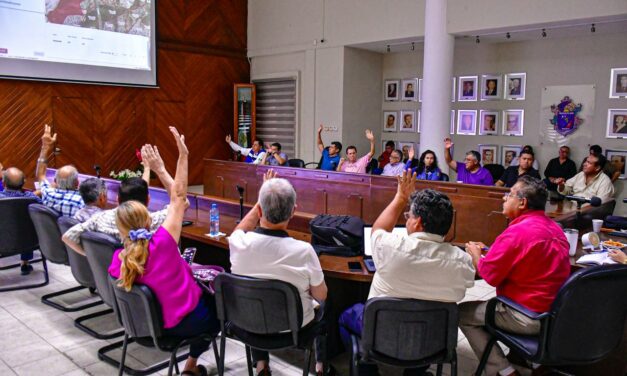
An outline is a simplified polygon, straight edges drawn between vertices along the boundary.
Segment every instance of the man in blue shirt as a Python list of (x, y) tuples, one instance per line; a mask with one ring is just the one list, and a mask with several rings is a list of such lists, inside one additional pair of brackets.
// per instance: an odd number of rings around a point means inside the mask
[[(22, 189), (25, 182), (25, 177), (23, 172), (17, 168), (11, 167), (2, 172), (2, 177), (5, 186), (5, 190), (0, 192), (0, 199), (4, 198), (19, 197), (31, 197), (36, 198), (39, 203), (42, 201), (30, 191), (25, 191)], [(21, 275), (28, 275), (34, 268), (28, 263), (33, 257), (33, 252), (27, 252), (20, 255), (21, 261)]]
[(266, 153), (263, 147), (263, 141), (257, 137), (254, 141), (251, 148), (244, 148), (232, 141), (231, 135), (227, 135), (225, 140), (230, 146), (234, 152), (238, 152), (245, 156), (245, 163), (260, 164), (265, 156)]
[(323, 125), (321, 124), (318, 129), (317, 138), (317, 145), (319, 150), (322, 154), (322, 158), (321, 162), (320, 167), (323, 170), (335, 171), (336, 170), (340, 160), (340, 153), (342, 149), (342, 144), (337, 141), (332, 142), (330, 146), (326, 150), (322, 140), (321, 135), (323, 129)]

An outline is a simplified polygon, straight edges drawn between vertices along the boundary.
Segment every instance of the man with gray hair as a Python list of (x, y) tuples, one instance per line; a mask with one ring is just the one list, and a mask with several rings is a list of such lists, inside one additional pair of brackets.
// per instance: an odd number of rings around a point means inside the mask
[[(22, 190), (25, 182), (25, 177), (23, 172), (17, 168), (11, 167), (2, 172), (2, 178), (4, 182), (4, 191), (0, 191), (0, 199), (4, 198), (19, 197), (28, 197), (35, 198), (39, 203), (41, 200), (31, 192)], [(28, 275), (34, 268), (29, 264), (29, 260), (33, 259), (33, 252), (28, 252), (20, 254), (21, 262), (21, 275)]]
[(47, 157), (51, 152), (57, 137), (56, 133), (52, 136), (50, 126), (45, 125), (44, 134), (42, 137), (42, 147), (37, 163), (36, 175), (39, 183), (43, 204), (57, 211), (63, 216), (72, 217), (84, 206), (84, 202), (78, 191), (78, 172), (74, 166), (68, 165), (59, 168), (56, 173), (54, 185), (51, 185), (46, 178)]
[(490, 186), (494, 185), (493, 178), (489, 171), (480, 165), (481, 157), (477, 151), (472, 150), (467, 152), (464, 162), (453, 160), (450, 150), (453, 145), (453, 143), (449, 137), (444, 140), (445, 144), (445, 158), (447, 163), (452, 170), (456, 171), (457, 175), (457, 183), (484, 185)]
[(74, 215), (74, 218), (81, 222), (85, 222), (95, 214), (104, 211), (107, 201), (107, 191), (105, 183), (102, 179), (96, 178), (89, 178), (82, 182), (79, 187), (79, 192), (85, 204), (86, 205)]
[[(264, 182), (259, 192), (259, 200), (230, 235), (229, 240), (231, 269), (232, 273), (257, 278), (277, 279), (294, 285), (299, 291), (303, 308), (303, 326), (308, 325), (314, 318), (314, 310), (315, 302), (323, 302), (327, 296), (327, 288), (321, 266), (313, 247), (308, 243), (290, 237), (287, 231), (289, 220), (293, 216), (296, 205), (296, 193), (288, 180), (275, 178), (276, 174), (270, 169), (264, 176)], [(252, 349), (252, 358), (256, 365), (257, 375), (267, 376), (271, 374), (269, 367), (269, 353)], [(322, 374), (323, 351), (316, 351), (316, 369), (318, 374)]]

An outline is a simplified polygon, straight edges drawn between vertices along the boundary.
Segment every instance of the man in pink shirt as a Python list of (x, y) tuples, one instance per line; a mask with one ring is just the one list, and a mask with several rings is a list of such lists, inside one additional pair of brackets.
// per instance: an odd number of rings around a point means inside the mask
[[(543, 182), (530, 176), (522, 176), (503, 198), (503, 214), (511, 220), (509, 226), (495, 241), (486, 256), (482, 257), (482, 249), (488, 248), (481, 242), (470, 242), (466, 244), (466, 250), (471, 256), (478, 275), (491, 285), (496, 287), (497, 296), (504, 296), (532, 311), (539, 312), (548, 311), (558, 291), (570, 274), (569, 244), (561, 228), (544, 213), (548, 192)], [(487, 301), (473, 301), (459, 304), (460, 316), (459, 325), (476, 355), (480, 358), (491, 336), (484, 328)], [(495, 322), (500, 327), (513, 333), (532, 335), (539, 333), (540, 323), (499, 303), (496, 308)], [(518, 375), (517, 371), (510, 365), (499, 346), (494, 346), (489, 356), (486, 370), (488, 375)]]
[(362, 173), (366, 173), (366, 168), (371, 159), (374, 154), (375, 150), (375, 145), (374, 136), (371, 130), (367, 129), (365, 132), (367, 138), (370, 142), (370, 151), (365, 155), (358, 159), (357, 158), (357, 150), (355, 146), (349, 146), (346, 150), (347, 159), (341, 158), (338, 166), (337, 171), (341, 172)]

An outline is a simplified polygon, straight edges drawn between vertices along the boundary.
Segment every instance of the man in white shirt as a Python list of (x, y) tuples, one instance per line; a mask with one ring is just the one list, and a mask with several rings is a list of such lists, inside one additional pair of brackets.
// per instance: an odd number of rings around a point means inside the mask
[(604, 202), (613, 199), (614, 193), (614, 188), (610, 179), (603, 171), (603, 167), (606, 162), (606, 158), (601, 154), (591, 154), (586, 157), (581, 173), (580, 172), (566, 182), (564, 178), (556, 178), (555, 182), (558, 186), (558, 192), (563, 195), (570, 195), (581, 196), (589, 199), (594, 196), (598, 197)]
[[(231, 272), (235, 274), (258, 278), (275, 279), (287, 282), (295, 286), (299, 291), (303, 308), (303, 327), (314, 319), (314, 307), (316, 303), (324, 301), (327, 296), (327, 288), (321, 266), (316, 253), (310, 244), (290, 237), (287, 232), (288, 224), (295, 211), (296, 193), (288, 180), (275, 178), (274, 170), (269, 170), (264, 177), (264, 182), (259, 192), (259, 200), (230, 235), (229, 240)], [(257, 375), (267, 376), (271, 374), (269, 367), (269, 356), (267, 352), (252, 349), (252, 358), (256, 365)], [(322, 351), (316, 351), (316, 372), (322, 375)]]
[(247, 148), (243, 147), (232, 141), (231, 135), (227, 135), (225, 140), (229, 145), (234, 152), (238, 152), (245, 157), (245, 163), (262, 164), (263, 159), (266, 155), (266, 152), (263, 147), (263, 141), (257, 137), (254, 141), (251, 148)]
[[(474, 285), (475, 270), (470, 256), (460, 249), (444, 241), (444, 237), (449, 230), (453, 219), (453, 207), (447, 195), (429, 189), (415, 193), (416, 174), (406, 170), (398, 178), (397, 193), (392, 201), (377, 219), (373, 225), (371, 241), (374, 261), (377, 270), (373, 278), (368, 299), (379, 297), (390, 297), (451, 302), (459, 302), (464, 298), (466, 289)], [(364, 305), (359, 303), (343, 313), (339, 319), (342, 337), (347, 343), (349, 331), (359, 336), (362, 330)], [(393, 228), (409, 203), (410, 210), (405, 212), (407, 235), (399, 235), (392, 233)], [(377, 374), (371, 365), (360, 368), (360, 374)], [(407, 369), (404, 374), (422, 374), (425, 369)]]

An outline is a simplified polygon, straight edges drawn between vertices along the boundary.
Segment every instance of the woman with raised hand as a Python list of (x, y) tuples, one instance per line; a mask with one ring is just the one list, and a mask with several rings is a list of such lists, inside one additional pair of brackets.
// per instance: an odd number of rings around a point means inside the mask
[[(188, 178), (188, 150), (185, 144), (185, 138), (173, 127), (169, 127), (177, 144), (179, 154), (174, 181), (170, 193), (170, 203), (165, 221), (154, 234), (149, 231), (151, 221), (147, 207), (136, 201), (128, 201), (119, 206), (116, 216), (116, 221), (125, 248), (115, 251), (109, 273), (118, 279), (118, 286), (130, 291), (134, 283), (144, 284), (152, 290), (161, 305), (165, 335), (187, 337), (199, 335), (206, 332), (217, 333), (219, 328), (213, 296), (205, 295), (194, 279), (191, 268), (181, 256), (177, 244), (180, 237), (184, 212), (189, 204), (186, 198)], [(182, 375), (207, 375), (205, 367), (197, 364), (198, 357), (209, 348), (210, 342), (203, 339), (190, 343), (190, 352)]]
[(427, 150), (421, 154), (416, 167), (416, 161), (414, 158), (415, 152), (412, 146), (409, 151), (409, 159), (406, 164), (405, 168), (410, 169), (417, 174), (417, 180), (426, 180), (439, 181), (442, 177), (442, 173), (438, 166), (437, 158), (434, 152), (430, 150)]

